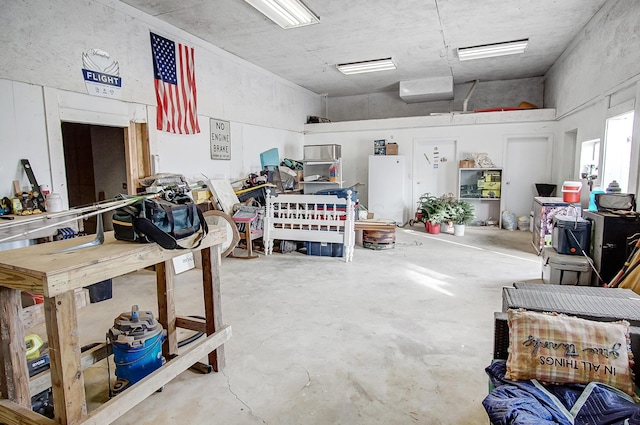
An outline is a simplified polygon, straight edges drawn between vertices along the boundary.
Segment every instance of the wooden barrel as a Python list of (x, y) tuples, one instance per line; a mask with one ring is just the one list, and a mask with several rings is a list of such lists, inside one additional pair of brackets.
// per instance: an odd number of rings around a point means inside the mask
[(388, 249), (394, 248), (395, 244), (395, 228), (391, 229), (363, 230), (363, 247), (377, 250)]

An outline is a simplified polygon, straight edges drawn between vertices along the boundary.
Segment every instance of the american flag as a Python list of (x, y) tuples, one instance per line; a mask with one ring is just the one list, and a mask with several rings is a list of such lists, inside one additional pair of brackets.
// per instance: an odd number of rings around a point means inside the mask
[(153, 33), (150, 33), (154, 70), (155, 88), (157, 100), (157, 129), (179, 134), (192, 134), (200, 132), (196, 107), (197, 103), (195, 79), (194, 52), (193, 48), (177, 43)]

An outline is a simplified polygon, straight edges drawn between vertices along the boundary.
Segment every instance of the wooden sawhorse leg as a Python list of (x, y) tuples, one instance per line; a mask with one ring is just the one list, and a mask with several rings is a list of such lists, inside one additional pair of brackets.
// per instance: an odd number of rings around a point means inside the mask
[(22, 315), (21, 290), (0, 287), (0, 390), (2, 397), (10, 400), (20, 406), (31, 409), (28, 372), (27, 368), (25, 338)]
[[(220, 245), (216, 245), (210, 248), (205, 248), (201, 250), (202, 258), (202, 265), (203, 285), (205, 309), (206, 325), (206, 334), (210, 335), (221, 329), (223, 325), (222, 318), (220, 283), (219, 271), (221, 262)], [(224, 345), (222, 345), (208, 354), (208, 360), (214, 371), (219, 372), (224, 368), (225, 364)]]
[(45, 297), (44, 303), (45, 317), (49, 346), (49, 350), (51, 365), (51, 376), (54, 405), (54, 412), (57, 423), (66, 424), (79, 423), (87, 414), (83, 374), (81, 362), (81, 350), (78, 332), (77, 314), (74, 291), (70, 290), (53, 297)]
[(172, 260), (168, 260), (164, 262), (156, 264), (157, 297), (158, 299), (158, 321), (167, 332), (167, 336), (166, 343), (162, 345), (162, 352), (167, 361), (178, 355), (178, 342), (176, 328), (176, 318), (174, 288), (174, 277), (175, 273)]

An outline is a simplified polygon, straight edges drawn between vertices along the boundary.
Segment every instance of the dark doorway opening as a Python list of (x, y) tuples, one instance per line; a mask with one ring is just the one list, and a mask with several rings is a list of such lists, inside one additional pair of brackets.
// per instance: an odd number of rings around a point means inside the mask
[[(111, 199), (121, 193), (127, 193), (127, 172), (125, 152), (125, 129), (118, 127), (113, 127), (63, 122), (62, 129), (66, 176), (69, 202), (69, 207), (76, 207), (90, 205), (99, 201)], [(85, 221), (84, 226), (85, 232), (91, 234), (96, 232), (96, 217), (91, 217)], [(106, 231), (112, 229), (110, 217), (102, 217)]]

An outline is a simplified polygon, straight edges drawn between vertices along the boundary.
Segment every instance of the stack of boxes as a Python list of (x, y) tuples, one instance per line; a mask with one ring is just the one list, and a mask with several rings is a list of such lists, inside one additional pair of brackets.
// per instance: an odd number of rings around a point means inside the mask
[(483, 171), (482, 178), (479, 179), (477, 184), (478, 188), (481, 192), (481, 198), (500, 198), (501, 180), (501, 175), (500, 171), (492, 170)]
[(378, 140), (374, 140), (374, 155), (398, 155), (398, 147), (397, 143), (393, 142), (387, 142), (386, 139), (380, 139)]

